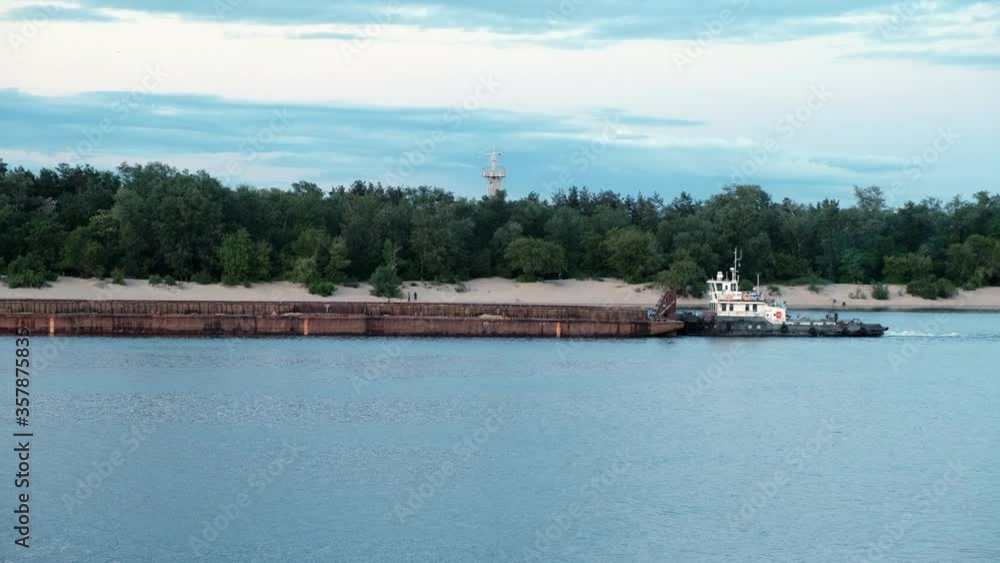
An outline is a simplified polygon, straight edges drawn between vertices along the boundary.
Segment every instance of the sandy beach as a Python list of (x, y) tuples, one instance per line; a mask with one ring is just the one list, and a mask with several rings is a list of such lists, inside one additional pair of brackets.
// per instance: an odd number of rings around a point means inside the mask
[[(100, 280), (62, 277), (43, 289), (11, 289), (0, 284), (0, 299), (141, 300), (275, 301), (377, 301), (384, 300), (370, 295), (368, 284), (362, 284), (356, 288), (340, 286), (335, 294), (327, 298), (309, 294), (301, 285), (285, 282), (260, 283), (248, 288), (217, 285), (201, 285), (183, 282), (175, 286), (150, 286), (146, 280), (127, 279), (124, 286)], [(631, 285), (618, 280), (567, 280), (526, 283), (500, 278), (485, 278), (468, 281), (461, 285), (420, 282), (405, 282), (404, 291), (415, 293), (418, 302), (473, 303), (505, 303), (619, 306), (653, 306), (661, 293), (650, 285)], [(870, 285), (832, 284), (823, 287), (821, 293), (815, 293), (803, 286), (780, 286), (780, 295), (771, 296), (787, 302), (791, 309), (830, 309), (833, 305), (842, 310), (987, 310), (1000, 311), (1000, 287), (991, 287), (969, 292), (963, 290), (953, 299), (929, 300), (907, 295), (903, 286), (890, 286), (890, 300), (884, 301), (872, 300)], [(679, 306), (690, 308), (704, 306), (706, 300), (682, 298)], [(858, 291), (864, 293), (868, 298), (859, 299)]]

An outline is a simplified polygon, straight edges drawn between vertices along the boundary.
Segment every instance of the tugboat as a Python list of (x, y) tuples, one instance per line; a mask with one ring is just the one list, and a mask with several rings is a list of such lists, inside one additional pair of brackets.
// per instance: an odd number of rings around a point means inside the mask
[(730, 269), (728, 280), (720, 270), (714, 279), (707, 280), (711, 309), (702, 314), (684, 313), (678, 317), (685, 325), (679, 334), (698, 336), (754, 337), (775, 336), (879, 337), (883, 335), (889, 328), (880, 324), (865, 323), (857, 319), (842, 321), (837, 313), (829, 313), (823, 321), (801, 317), (793, 319), (789, 318), (786, 304), (770, 299), (757, 287), (750, 291), (739, 291), (739, 267), (742, 256), (734, 250), (734, 266)]

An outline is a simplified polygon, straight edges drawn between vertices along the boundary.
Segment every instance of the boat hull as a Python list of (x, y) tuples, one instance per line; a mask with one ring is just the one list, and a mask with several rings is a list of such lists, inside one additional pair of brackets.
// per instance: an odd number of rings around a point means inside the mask
[(680, 333), (687, 336), (739, 337), (881, 337), (889, 328), (879, 324), (863, 323), (856, 321), (847, 322), (819, 321), (790, 322), (779, 325), (770, 324), (761, 320), (741, 318), (728, 318), (724, 317), (706, 318), (698, 315), (686, 314), (679, 317), (685, 324)]

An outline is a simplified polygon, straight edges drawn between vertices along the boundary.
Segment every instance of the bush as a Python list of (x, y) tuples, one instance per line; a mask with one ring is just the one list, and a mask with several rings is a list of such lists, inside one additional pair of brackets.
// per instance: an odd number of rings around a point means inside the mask
[(120, 285), (126, 285), (124, 277), (124, 272), (119, 267), (111, 271), (111, 279), (113, 284)]
[(525, 281), (535, 281), (546, 275), (561, 273), (566, 269), (567, 263), (563, 247), (557, 243), (538, 239), (522, 237), (516, 239), (508, 244), (505, 250), (505, 256), (513, 269), (522, 272), (521, 279)]
[(24, 287), (39, 288), (46, 286), (47, 282), (55, 279), (54, 274), (49, 271), (40, 257), (36, 255), (21, 256), (11, 262), (7, 268), (6, 284), (11, 288), (20, 288)]
[(946, 279), (939, 279), (932, 275), (912, 282), (908, 284), (906, 290), (909, 294), (926, 299), (933, 300), (940, 298), (949, 298), (953, 297), (957, 294), (957, 290), (954, 284)]
[(779, 286), (773, 285), (769, 285), (768, 288), (768, 292), (773, 295), (777, 296), (781, 296), (781, 291)]
[(337, 287), (335, 283), (328, 281), (314, 281), (308, 285), (308, 290), (310, 294), (326, 297), (331, 296), (336, 291)]
[(197, 273), (192, 276), (192, 282), (201, 285), (208, 285), (214, 283), (215, 281), (211, 274), (204, 270)]
[(640, 283), (648, 280), (650, 275), (656, 272), (661, 262), (658, 254), (654, 236), (650, 233), (641, 231), (638, 227), (616, 228), (607, 233), (603, 246), (607, 254), (607, 263), (618, 276), (628, 283)]
[(804, 283), (809, 291), (817, 294), (821, 293), (826, 285), (830, 283), (829, 281), (822, 278), (814, 273), (810, 273), (808, 277), (801, 279)]
[(932, 262), (930, 258), (926, 256), (911, 253), (906, 255), (886, 257), (884, 261), (884, 269), (885, 281), (892, 283), (908, 283), (915, 280), (921, 280), (929, 277), (932, 270)]
[(463, 282), (459, 282), (459, 283), (455, 285), (455, 291), (458, 293), (463, 293), (468, 291), (468, 288)]
[(754, 290), (754, 283), (748, 279), (744, 278), (739, 281), (738, 289), (742, 292), (749, 292)]
[(958, 292), (956, 286), (950, 280), (941, 278), (943, 279), (938, 280), (937, 288), (939, 297), (945, 299), (949, 299), (956, 296)]
[(236, 286), (253, 280), (254, 274), (256, 247), (250, 235), (246, 229), (240, 229), (239, 231), (225, 235), (218, 250), (218, 255), (222, 268), (222, 283), (227, 286)]
[(177, 284), (176, 280), (172, 277), (172, 276), (168, 275), (163, 278), (163, 282), (165, 285), (172, 286), (176, 286)]
[(295, 260), (292, 270), (288, 276), (290, 281), (307, 285), (317, 280), (319, 277), (316, 261), (314, 258), (300, 258)]
[(873, 299), (880, 300), (888, 300), (890, 297), (890, 293), (888, 288), (886, 285), (877, 283), (872, 285), (871, 290), (872, 295)]
[(687, 258), (683, 258), (672, 263), (669, 269), (661, 272), (656, 277), (656, 285), (663, 290), (673, 288), (681, 295), (693, 297), (701, 297), (704, 293), (706, 286), (706, 275), (694, 260)]
[(388, 265), (381, 265), (375, 271), (370, 278), (371, 290), (372, 295), (387, 298), (398, 298), (402, 296), (401, 285), (402, 281), (396, 272), (394, 268)]
[(848, 294), (849, 299), (862, 300), (868, 300), (868, 295), (861, 288), (858, 288), (854, 291)]
[(148, 285), (155, 286), (163, 284), (163, 280), (158, 274), (151, 274), (148, 279)]

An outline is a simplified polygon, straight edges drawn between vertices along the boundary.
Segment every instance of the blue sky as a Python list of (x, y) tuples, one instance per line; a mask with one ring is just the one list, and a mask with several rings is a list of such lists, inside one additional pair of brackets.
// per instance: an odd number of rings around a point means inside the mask
[(997, 136), (1000, 82), (1000, 4), (993, 2), (793, 2), (789, 0), (728, 0), (707, 2), (575, 0), (338, 2), (278, 0), (0, 0), (0, 159), (34, 168), (70, 160), (109, 168), (123, 161), (161, 160), (182, 168), (208, 170), (228, 183), (283, 187), (302, 179), (328, 186), (363, 178), (394, 184), (441, 186), (471, 197), (486, 192), (479, 171), (491, 146), (503, 151), (507, 190), (517, 197), (535, 191), (544, 194), (571, 184), (631, 193), (659, 192), (668, 199), (683, 189), (704, 198), (731, 182), (759, 183), (777, 196), (809, 201), (829, 197), (849, 199), (853, 184), (877, 184), (891, 190), (896, 201), (997, 190), (991, 168), (1000, 148)]

